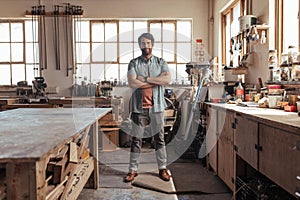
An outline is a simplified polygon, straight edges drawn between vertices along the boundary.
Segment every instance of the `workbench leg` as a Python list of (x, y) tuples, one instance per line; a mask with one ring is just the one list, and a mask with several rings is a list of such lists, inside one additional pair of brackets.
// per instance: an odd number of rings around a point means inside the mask
[(85, 187), (97, 189), (99, 186), (99, 175), (98, 156), (98, 120), (96, 120), (96, 121), (92, 126), (89, 133), (90, 134), (90, 138), (93, 138), (90, 141), (89, 147), (91, 150), (92, 157), (94, 158), (94, 169), (92, 174), (87, 183)]
[(40, 199), (45, 199), (46, 194), (45, 193), (46, 190), (44, 162), (15, 162), (6, 164), (6, 171), (7, 193), (7, 200)]

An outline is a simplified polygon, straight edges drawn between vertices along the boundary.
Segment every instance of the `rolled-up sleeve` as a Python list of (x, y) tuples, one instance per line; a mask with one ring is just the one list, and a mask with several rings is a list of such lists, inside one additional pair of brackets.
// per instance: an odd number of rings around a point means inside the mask
[(138, 76), (137, 75), (135, 68), (135, 62), (132, 60), (131, 60), (128, 65), (128, 67), (127, 76), (132, 75)]
[(160, 62), (162, 63), (160, 63), (162, 67), (162, 72), (169, 72), (169, 68), (167, 62), (163, 59), (162, 58)]

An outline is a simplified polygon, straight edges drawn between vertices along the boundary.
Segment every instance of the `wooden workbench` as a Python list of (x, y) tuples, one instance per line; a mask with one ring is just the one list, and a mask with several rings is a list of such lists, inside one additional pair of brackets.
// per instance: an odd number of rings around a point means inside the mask
[[(1, 124), (0, 135), (0, 196), (8, 199), (55, 199), (59, 197), (63, 199), (76, 199), (84, 186), (94, 188), (98, 188), (98, 120), (112, 110), (109, 108), (65, 108), (33, 109), (27, 108), (4, 111), (0, 113), (0, 120)], [(58, 176), (54, 169), (61, 169)], [(64, 164), (60, 165), (64, 160)]]

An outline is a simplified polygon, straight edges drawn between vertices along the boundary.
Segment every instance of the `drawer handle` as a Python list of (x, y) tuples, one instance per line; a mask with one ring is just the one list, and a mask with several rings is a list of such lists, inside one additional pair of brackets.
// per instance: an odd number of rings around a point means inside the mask
[(296, 177), (299, 182), (300, 180), (300, 176), (298, 176)]
[(300, 192), (295, 192), (295, 195), (298, 197), (300, 197)]

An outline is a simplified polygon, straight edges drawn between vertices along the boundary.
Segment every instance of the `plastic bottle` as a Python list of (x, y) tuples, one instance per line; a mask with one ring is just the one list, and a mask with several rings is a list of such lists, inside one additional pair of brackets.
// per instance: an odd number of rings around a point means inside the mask
[(203, 63), (205, 61), (204, 56), (204, 45), (202, 41), (202, 39), (197, 39), (196, 41), (195, 54), (196, 62), (199, 63)]
[(240, 80), (239, 84), (236, 89), (236, 97), (237, 99), (241, 99), (243, 102), (244, 98), (244, 89)]

